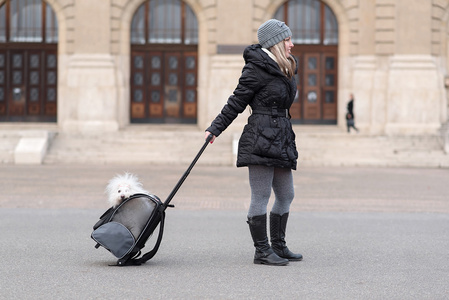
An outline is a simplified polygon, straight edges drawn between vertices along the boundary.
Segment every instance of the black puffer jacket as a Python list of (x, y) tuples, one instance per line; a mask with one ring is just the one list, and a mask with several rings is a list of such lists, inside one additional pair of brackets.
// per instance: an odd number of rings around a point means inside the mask
[(226, 104), (207, 130), (216, 136), (220, 135), (245, 108), (250, 105), (252, 112), (240, 138), (237, 159), (237, 167), (252, 165), (260, 165), (296, 169), (298, 153), (296, 149), (295, 138), (288, 112), (296, 93), (296, 85), (294, 77), (290, 80), (281, 71), (277, 63), (262, 50), (260, 44), (247, 46), (244, 52), (245, 65), (237, 87), (234, 92), (229, 98)]

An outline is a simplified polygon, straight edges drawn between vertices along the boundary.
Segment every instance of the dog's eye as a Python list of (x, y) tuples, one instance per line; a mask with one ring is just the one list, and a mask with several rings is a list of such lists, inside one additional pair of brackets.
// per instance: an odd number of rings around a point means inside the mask
[(118, 190), (118, 193), (121, 193), (121, 190)]

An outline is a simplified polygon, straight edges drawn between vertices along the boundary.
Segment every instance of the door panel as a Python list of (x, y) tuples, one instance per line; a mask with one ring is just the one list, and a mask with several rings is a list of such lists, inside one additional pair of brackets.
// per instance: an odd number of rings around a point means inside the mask
[(131, 65), (131, 79), (130, 85), (132, 93), (130, 98), (131, 100), (131, 118), (145, 118), (145, 105), (144, 98), (145, 100), (146, 91), (144, 85), (145, 81), (144, 77), (145, 75), (144, 70), (145, 54), (141, 52), (135, 52), (132, 54)]
[(322, 91), (323, 99), (322, 103), (323, 109), (323, 114), (322, 118), (325, 120), (336, 120), (337, 116), (337, 90), (338, 82), (337, 69), (338, 71), (337, 62), (337, 54), (324, 53), (322, 62), (323, 68), (323, 79), (322, 77), (323, 85)]
[(149, 118), (163, 118), (164, 114), (164, 105), (165, 93), (163, 92), (164, 80), (163, 82), (164, 58), (162, 52), (151, 52), (147, 61), (148, 69), (147, 67), (148, 72), (146, 75), (149, 80), (148, 88), (149, 88), (147, 97), (149, 104)]
[(316, 120), (321, 119), (321, 109), (320, 105), (321, 93), (320, 88), (321, 84), (320, 69), (321, 65), (320, 61), (319, 54), (305, 54), (304, 57), (304, 99), (304, 113), (303, 115), (305, 120)]
[(196, 93), (197, 89), (197, 52), (189, 52), (184, 55), (183, 67), (184, 65), (184, 84), (183, 109), (183, 114), (185, 118), (195, 119), (197, 114), (197, 97)]
[(37, 51), (29, 51), (28, 59), (27, 63), (28, 67), (28, 79), (27, 77), (28, 85), (28, 92), (27, 97), (28, 101), (27, 105), (28, 115), (39, 115), (41, 107), (42, 94), (41, 83), (43, 79), (41, 70), (42, 64), (42, 55)]
[(56, 51), (46, 51), (45, 54), (44, 78), (43, 79), (45, 83), (45, 87), (44, 91), (45, 91), (43, 98), (44, 108), (44, 114), (48, 116), (56, 116), (57, 110), (57, 104), (56, 100), (57, 96), (57, 56)]
[(19, 51), (11, 51), (9, 57), (9, 63), (11, 70), (9, 74), (9, 93), (8, 97), (9, 115), (12, 116), (20, 116), (25, 114), (26, 96), (25, 73), (25, 58), (24, 51)]
[(180, 53), (165, 53), (165, 64), (164, 69), (166, 70), (165, 75), (165, 81), (164, 92), (165, 90), (164, 111), (166, 118), (179, 118), (181, 113), (181, 101), (180, 76)]
[(6, 83), (7, 81), (7, 76), (6, 67), (7, 61), (6, 51), (2, 50), (0, 50), (0, 116), (4, 116), (6, 115), (7, 87)]

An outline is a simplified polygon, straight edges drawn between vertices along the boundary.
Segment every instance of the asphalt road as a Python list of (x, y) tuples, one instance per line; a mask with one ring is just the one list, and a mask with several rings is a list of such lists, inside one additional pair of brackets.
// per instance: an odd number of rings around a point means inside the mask
[[(67, 165), (22, 166), (0, 165), (0, 220), (2, 265), (0, 275), (0, 299), (449, 299), (449, 169), (371, 168), (301, 168), (294, 173), (296, 197), (289, 220), (287, 239), (290, 249), (304, 254), (304, 260), (281, 267), (254, 265), (252, 259), (254, 251), (246, 222), (249, 193), (246, 169), (198, 166), (192, 172), (172, 202), (177, 208), (167, 210), (166, 230), (159, 252), (145, 265), (133, 267), (109, 267), (116, 260), (107, 250), (94, 248), (95, 243), (90, 237), (93, 225), (108, 206), (103, 191), (108, 180), (117, 173), (128, 171), (138, 174), (146, 188), (165, 199), (184, 171), (184, 166), (103, 166)], [(151, 240), (146, 246), (151, 249)]]

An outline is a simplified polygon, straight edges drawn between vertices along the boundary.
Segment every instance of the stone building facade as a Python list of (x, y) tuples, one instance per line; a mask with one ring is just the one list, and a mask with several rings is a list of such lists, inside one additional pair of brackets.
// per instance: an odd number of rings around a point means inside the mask
[[(449, 0), (181, 0), (162, 1), (154, 0), (52, 0), (39, 1), (17, 0), (0, 0), (0, 55), (4, 53), (3, 66), (0, 58), (0, 72), (3, 76), (0, 104), (0, 121), (4, 123), (18, 123), (31, 121), (48, 122), (43, 107), (31, 105), (33, 101), (49, 108), (55, 107), (53, 121), (61, 132), (114, 132), (135, 123), (162, 124), (198, 124), (198, 130), (203, 130), (217, 114), (237, 84), (243, 63), (242, 52), (245, 46), (257, 42), (257, 29), (260, 24), (273, 17), (283, 18), (295, 33), (306, 35), (293, 40), (300, 62), (298, 103), (296, 107), (294, 121), (299, 124), (333, 124), (344, 129), (346, 106), (350, 92), (355, 95), (355, 111), (358, 126), (362, 131), (374, 135), (407, 135), (436, 134), (448, 120), (448, 67)], [(57, 55), (57, 101), (52, 107), (45, 98), (51, 88), (48, 71), (42, 71), (47, 78), (40, 94), (32, 94), (33, 86), (25, 81), (23, 90), (15, 74), (23, 70), (23, 79), (32, 78), (32, 68), (14, 69), (13, 55), (24, 49), (29, 52), (27, 61), (32, 62), (32, 51), (47, 47), (42, 40), (14, 40), (13, 28), (27, 27), (14, 18), (22, 8), (26, 16), (39, 14), (48, 21), (53, 12), (57, 25), (36, 25), (56, 32), (57, 40), (47, 42), (54, 45)], [(39, 9), (31, 12), (24, 7), (31, 6), (38, 2), (45, 3), (45, 14)], [(151, 67), (164, 69), (163, 78), (153, 77)], [(317, 38), (307, 38), (307, 30), (317, 32)], [(173, 28), (179, 31), (179, 39), (170, 35)], [(152, 27), (159, 27), (162, 38), (158, 38)], [(139, 67), (144, 70), (145, 79), (140, 78)], [(26, 108), (15, 111), (11, 108), (21, 105)], [(317, 65), (320, 69), (315, 73), (309, 69)], [(245, 123), (245, 118), (238, 118), (237, 124)], [(138, 42), (140, 32), (144, 42)], [(33, 111), (41, 113), (31, 117)]]

